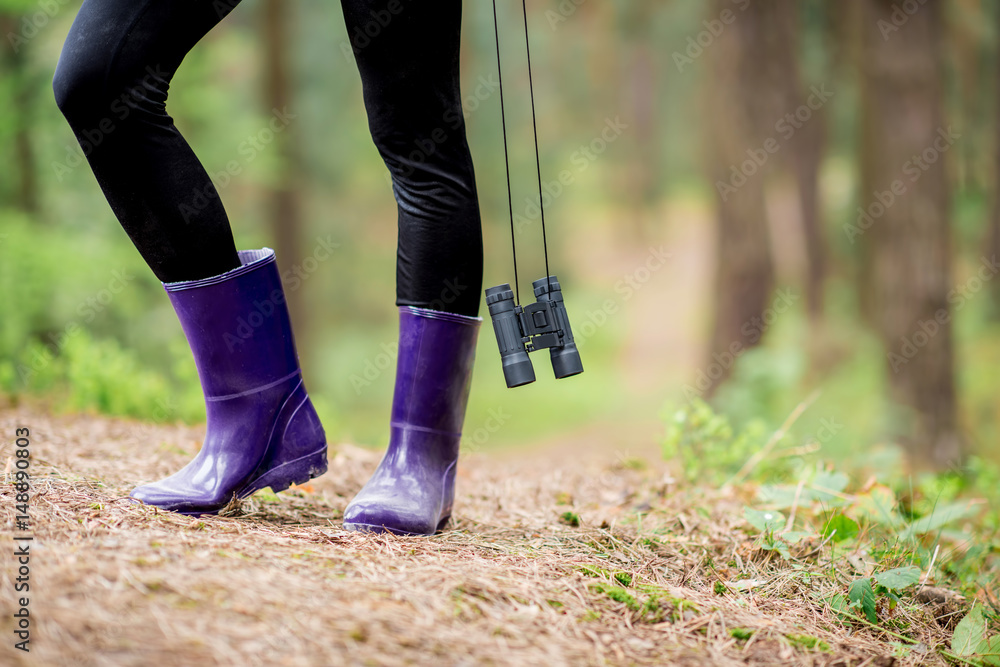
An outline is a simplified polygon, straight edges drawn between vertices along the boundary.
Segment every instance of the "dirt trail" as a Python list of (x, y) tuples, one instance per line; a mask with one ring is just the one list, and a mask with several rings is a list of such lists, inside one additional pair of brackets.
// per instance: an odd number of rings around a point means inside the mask
[[(568, 255), (587, 268), (586, 280), (616, 306), (607, 319), (619, 326), (623, 336), (618, 357), (614, 361), (617, 381), (611, 391), (625, 395), (629, 405), (627, 414), (615, 414), (613, 422), (594, 421), (557, 437), (550, 436), (497, 453), (500, 457), (524, 452), (576, 456), (613, 457), (618, 454), (656, 458), (663, 425), (661, 413), (666, 401), (680, 399), (683, 385), (694, 378), (706, 352), (713, 256), (711, 211), (699, 202), (679, 199), (650, 214), (658, 220), (644, 240), (637, 239), (611, 224), (582, 225), (569, 240)], [(589, 320), (589, 312), (574, 312), (576, 329)]]
[[(31, 502), (31, 653), (12, 650), (13, 560), (10, 555), (15, 505), (9, 484), (0, 485), (3, 551), (0, 587), (2, 605), (0, 665), (337, 665), (341, 664), (654, 665), (890, 665), (890, 645), (864, 629), (848, 634), (813, 599), (812, 583), (770, 571), (743, 532), (739, 515), (742, 499), (709, 497), (697, 489), (676, 487), (654, 455), (646, 467), (608, 451), (550, 458), (478, 455), (462, 460), (455, 524), (433, 539), (356, 535), (341, 530), (340, 513), (376, 465), (379, 454), (343, 445), (331, 454), (331, 471), (302, 489), (276, 496), (264, 492), (244, 506), (243, 516), (190, 518), (136, 506), (122, 500), (133, 485), (176, 470), (196, 451), (203, 429), (85, 416), (52, 416), (28, 409), (0, 410), (0, 465), (9, 455), (15, 426), (31, 427), (35, 493)], [(770, 582), (752, 593), (714, 592), (727, 560)], [(931, 647), (947, 639), (931, 623), (921, 640)], [(816, 649), (790, 637), (816, 637)], [(923, 664), (940, 664), (930, 652)]]

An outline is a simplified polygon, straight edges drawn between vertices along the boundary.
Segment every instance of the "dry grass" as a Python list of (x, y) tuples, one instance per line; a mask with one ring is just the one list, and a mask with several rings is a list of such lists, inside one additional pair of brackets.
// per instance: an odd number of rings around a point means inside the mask
[[(477, 454), (463, 459), (455, 523), (433, 539), (359, 535), (340, 529), (341, 512), (378, 462), (378, 454), (350, 446), (339, 447), (327, 474), (306, 487), (280, 496), (261, 494), (230, 517), (189, 518), (132, 505), (123, 499), (135, 484), (174, 471), (196, 451), (202, 430), (95, 417), (53, 417), (34, 410), (0, 410), (1, 462), (8, 460), (15, 425), (31, 427), (34, 477), (31, 611), (34, 623), (30, 655), (12, 650), (11, 615), (3, 613), (1, 663), (29, 665), (192, 665), (485, 664), (868, 665), (947, 664), (934, 650), (951, 640), (941, 603), (908, 600), (895, 612), (919, 647), (896, 660), (891, 637), (864, 625), (841, 626), (819, 599), (843, 586), (834, 576), (812, 578), (825, 552), (803, 559), (808, 569), (756, 549), (742, 519), (740, 488), (727, 496), (675, 485), (658, 461), (644, 467), (620, 464), (612, 454), (554, 463), (542, 456), (520, 461)], [(2, 484), (3, 551), (9, 554), (14, 512), (10, 486)], [(12, 558), (3, 557), (0, 593), (5, 611), (13, 606)], [(761, 583), (748, 591), (735, 591), (730, 582), (750, 578)]]

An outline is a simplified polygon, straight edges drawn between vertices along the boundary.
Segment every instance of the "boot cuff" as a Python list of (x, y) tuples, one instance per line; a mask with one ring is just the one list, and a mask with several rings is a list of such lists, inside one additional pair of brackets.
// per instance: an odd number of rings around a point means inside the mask
[(409, 313), (422, 318), (447, 321), (473, 326), (477, 326), (484, 320), (480, 317), (474, 317), (412, 306), (399, 306), (400, 313)]
[(197, 280), (168, 283), (162, 283), (167, 292), (173, 292), (199, 288), (224, 282), (253, 271), (275, 261), (275, 254), (273, 250), (265, 247), (261, 249), (237, 251), (242, 265), (219, 275)]

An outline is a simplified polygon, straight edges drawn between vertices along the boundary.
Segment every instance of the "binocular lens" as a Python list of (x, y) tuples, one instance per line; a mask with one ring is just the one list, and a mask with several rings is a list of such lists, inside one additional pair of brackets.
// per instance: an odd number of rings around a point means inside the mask
[(509, 389), (536, 381), (532, 365), (522, 340), (520, 326), (515, 308), (513, 292), (508, 283), (490, 288), (486, 292), (486, 298), (497, 339), (502, 361), (502, 366), (506, 383)]
[(502, 364), (505, 381), (508, 388), (512, 388), (535, 382), (535, 377), (534, 370), (527, 352), (522, 350), (522, 351), (503, 356)]
[(560, 379), (583, 373), (582, 361), (575, 343), (569, 343), (560, 348), (550, 348), (551, 361), (555, 378)]

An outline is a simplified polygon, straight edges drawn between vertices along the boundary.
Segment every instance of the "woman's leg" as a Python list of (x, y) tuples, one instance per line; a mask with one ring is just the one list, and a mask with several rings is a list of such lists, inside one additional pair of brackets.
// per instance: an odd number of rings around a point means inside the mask
[(406, 534), (431, 534), (443, 527), (451, 517), (460, 440), (468, 397), (480, 320), (478, 315), (483, 266), (481, 226), (473, 168), (466, 137), (459, 86), (459, 52), (462, 0), (341, 0), (362, 80), (371, 134), (392, 175), (399, 212), (397, 272), (397, 301), (400, 313), (399, 348), (388, 451), (373, 476), (345, 510), (344, 525), (348, 530), (387, 531)]
[(477, 317), (481, 296), (483, 260), (481, 222), (473, 166), (466, 137), (459, 82), (459, 59), (462, 0), (342, 0), (345, 19), (363, 84), (365, 102), (372, 137), (391, 174), (398, 210), (397, 305), (419, 307)]
[(164, 108), (170, 81), (187, 52), (237, 5), (240, 0), (85, 0), (68, 36), (56, 70), (53, 85), (57, 103), (71, 125), (114, 212), (144, 259), (163, 283), (208, 278), (240, 265), (226, 213), (210, 178)]
[(267, 249), (237, 252), (225, 212), (212, 182), (164, 109), (169, 82), (186, 53), (239, 2), (235, 0), (85, 0), (70, 32), (54, 80), (55, 97), (74, 130), (113, 209), (131, 239), (164, 285), (191, 346), (206, 400), (206, 437), (194, 459), (175, 474), (132, 490), (132, 497), (159, 508), (194, 514), (215, 513), (236, 498), (243, 498), (268, 485), (275, 493), (323, 473), (327, 467), (325, 434), (303, 384), (286, 304), (273, 251)]

